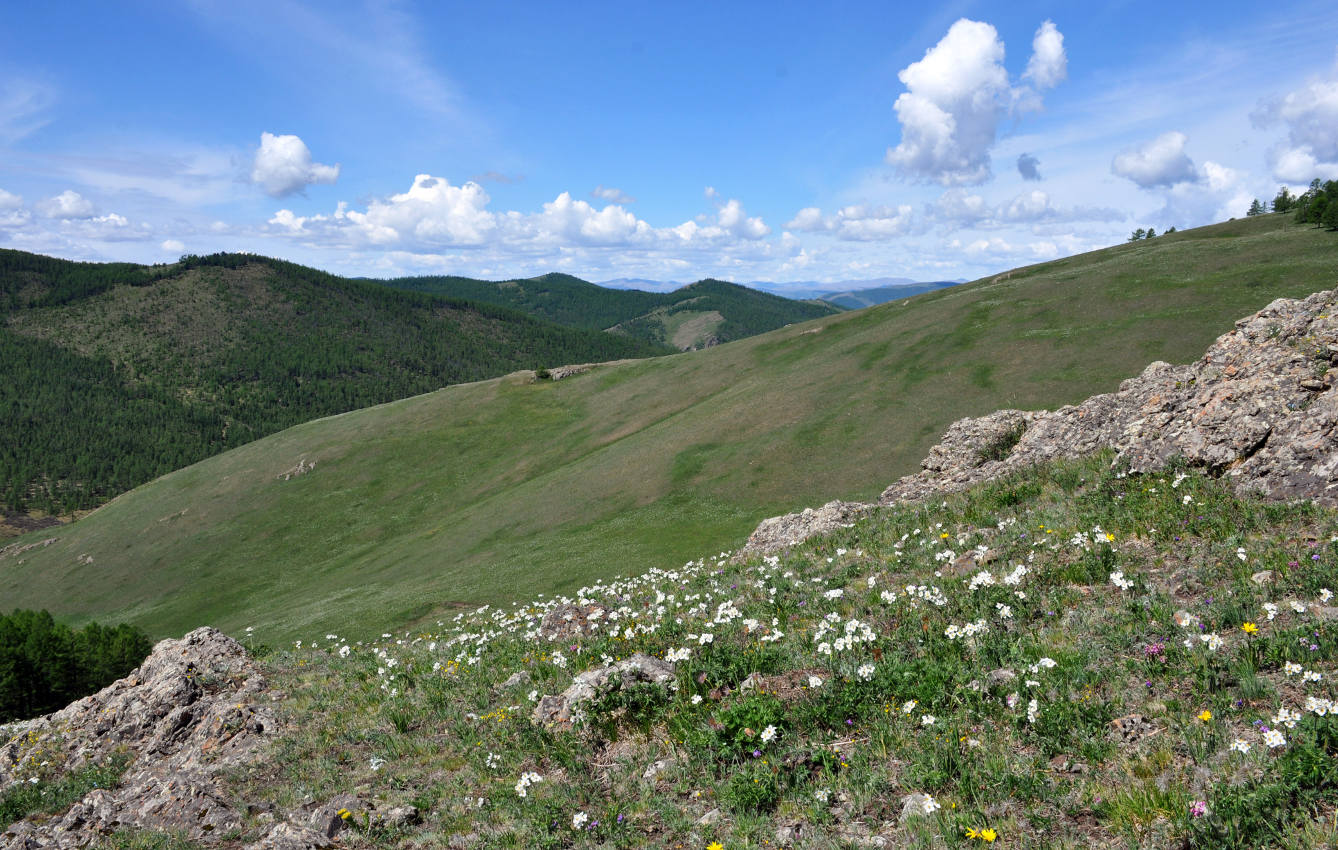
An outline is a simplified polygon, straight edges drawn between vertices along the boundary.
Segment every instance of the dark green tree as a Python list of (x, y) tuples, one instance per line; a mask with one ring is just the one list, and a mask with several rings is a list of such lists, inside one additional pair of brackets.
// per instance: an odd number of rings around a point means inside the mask
[(1246, 213), (1247, 217), (1252, 217), (1265, 214), (1267, 211), (1263, 203), (1258, 198), (1252, 199), (1252, 201)]
[(1329, 230), (1338, 230), (1338, 201), (1330, 200), (1326, 204), (1321, 224)]
[(1291, 194), (1286, 186), (1282, 186), (1275, 197), (1272, 202), (1272, 212), (1289, 212), (1295, 204), (1296, 198)]
[(1132, 242), (1141, 240), (1146, 236), (1146, 232), (1143, 228), (1135, 229), (1127, 241)]
[(15, 610), (11, 615), (0, 615), (0, 722), (36, 716), (54, 711), (113, 682), (137, 667), (152, 648), (147, 636), (137, 629), (124, 624), (108, 628), (92, 623), (78, 632), (58, 622), (46, 611)]

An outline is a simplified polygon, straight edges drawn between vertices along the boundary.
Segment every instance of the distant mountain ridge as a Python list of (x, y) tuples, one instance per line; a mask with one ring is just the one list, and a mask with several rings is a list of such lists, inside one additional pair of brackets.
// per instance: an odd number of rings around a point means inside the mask
[(554, 324), (502, 307), (391, 289), (256, 255), (220, 254), (159, 266), (80, 263), (0, 249), (0, 498), (0, 506), (63, 512), (92, 507), (154, 477), (300, 422), (523, 369), (669, 353), (669, 349), (637, 339)]
[(452, 276), (411, 277), (383, 281), (385, 286), (488, 303), (515, 309), (547, 321), (588, 330), (604, 330), (683, 350), (693, 350), (758, 334), (790, 324), (834, 314), (841, 309), (825, 303), (798, 301), (733, 283), (708, 279), (663, 292), (603, 287), (566, 274), (552, 273), (532, 278), (492, 281)]
[[(857, 309), (966, 282), (962, 279), (947, 281), (920, 281), (895, 276), (832, 282), (806, 281), (782, 282), (754, 280), (741, 283), (746, 287), (797, 300), (821, 300), (849, 309)], [(634, 289), (658, 292), (666, 292), (681, 288), (685, 284), (675, 281), (662, 281), (640, 278), (618, 278), (599, 282), (600, 286), (622, 289)]]

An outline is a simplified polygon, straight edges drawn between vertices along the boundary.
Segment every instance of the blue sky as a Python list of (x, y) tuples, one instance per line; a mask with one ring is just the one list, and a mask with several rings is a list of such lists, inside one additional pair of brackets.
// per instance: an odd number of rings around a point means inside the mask
[(840, 3), (509, 4), (253, 2), (22, 3), (7, 10), (0, 34), (0, 246), (80, 259), (164, 262), (183, 254), (243, 249), (359, 276), (447, 272), (500, 279), (562, 270), (591, 280), (618, 278), (832, 281), (882, 277), (969, 278), (1118, 242), (1136, 227), (1189, 227), (1243, 214), (1251, 199), (1338, 174), (1338, 9), (1332, 2), (1296, 3)]

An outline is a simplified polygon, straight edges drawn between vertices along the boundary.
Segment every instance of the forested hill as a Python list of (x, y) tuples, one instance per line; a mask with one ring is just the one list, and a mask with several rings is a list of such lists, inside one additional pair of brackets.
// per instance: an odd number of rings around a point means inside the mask
[(0, 479), (0, 507), (65, 513), (89, 508), (161, 474), (301, 422), (520, 369), (663, 354), (666, 348), (623, 336), (557, 325), (503, 307), (393, 289), (255, 255), (221, 254), (159, 266), (77, 263), (11, 250), (0, 250)]
[(797, 301), (726, 282), (707, 279), (668, 293), (605, 288), (569, 275), (553, 273), (538, 277), (495, 282), (444, 276), (398, 278), (384, 282), (387, 286), (490, 303), (515, 308), (537, 317), (573, 327), (611, 331), (686, 350), (751, 336), (791, 324), (841, 312), (837, 307), (817, 301)]

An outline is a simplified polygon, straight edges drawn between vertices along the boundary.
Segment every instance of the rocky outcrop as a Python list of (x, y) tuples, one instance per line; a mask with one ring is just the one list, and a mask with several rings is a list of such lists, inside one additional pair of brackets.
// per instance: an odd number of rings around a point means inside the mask
[(117, 829), (140, 828), (176, 831), (194, 840), (208, 841), (243, 825), (237, 803), (220, 784), (222, 774), (256, 761), (279, 728), (274, 709), (278, 698), (245, 651), (236, 641), (211, 628), (200, 628), (179, 639), (159, 642), (144, 663), (127, 677), (51, 715), (6, 729), (8, 734), (0, 738), (0, 790), (35, 777), (52, 778), (115, 758), (130, 758), (130, 764), (116, 788), (93, 790), (66, 812), (40, 823), (28, 821), (0, 827), (0, 848), (85, 847)]
[(744, 552), (772, 552), (800, 542), (810, 537), (831, 532), (839, 528), (847, 527), (869, 512), (874, 506), (855, 502), (832, 501), (817, 509), (808, 508), (798, 513), (769, 518), (762, 521), (749, 538)]
[[(1227, 478), (1235, 489), (1277, 499), (1309, 498), (1328, 505), (1338, 504), (1338, 402), (1329, 368), (1338, 362), (1338, 316), (1334, 291), (1323, 291), (1302, 300), (1278, 299), (1254, 315), (1236, 322), (1235, 330), (1218, 338), (1198, 362), (1180, 367), (1154, 361), (1137, 377), (1124, 381), (1116, 392), (1094, 396), (1079, 405), (1038, 412), (1007, 410), (955, 422), (923, 461), (921, 471), (904, 477), (883, 491), (879, 504), (919, 500), (957, 491), (1046, 461), (1084, 456), (1109, 447), (1132, 472), (1154, 472), (1176, 458)], [(808, 512), (762, 521), (743, 553), (771, 552), (836, 526), (803, 518)], [(875, 506), (843, 504), (842, 511), (850, 517)]]
[(532, 721), (537, 725), (560, 725), (574, 723), (582, 704), (587, 704), (622, 688), (645, 683), (667, 687), (675, 680), (675, 666), (669, 662), (637, 652), (629, 658), (583, 672), (575, 677), (572, 684), (560, 695), (546, 695), (541, 698), (532, 713)]

